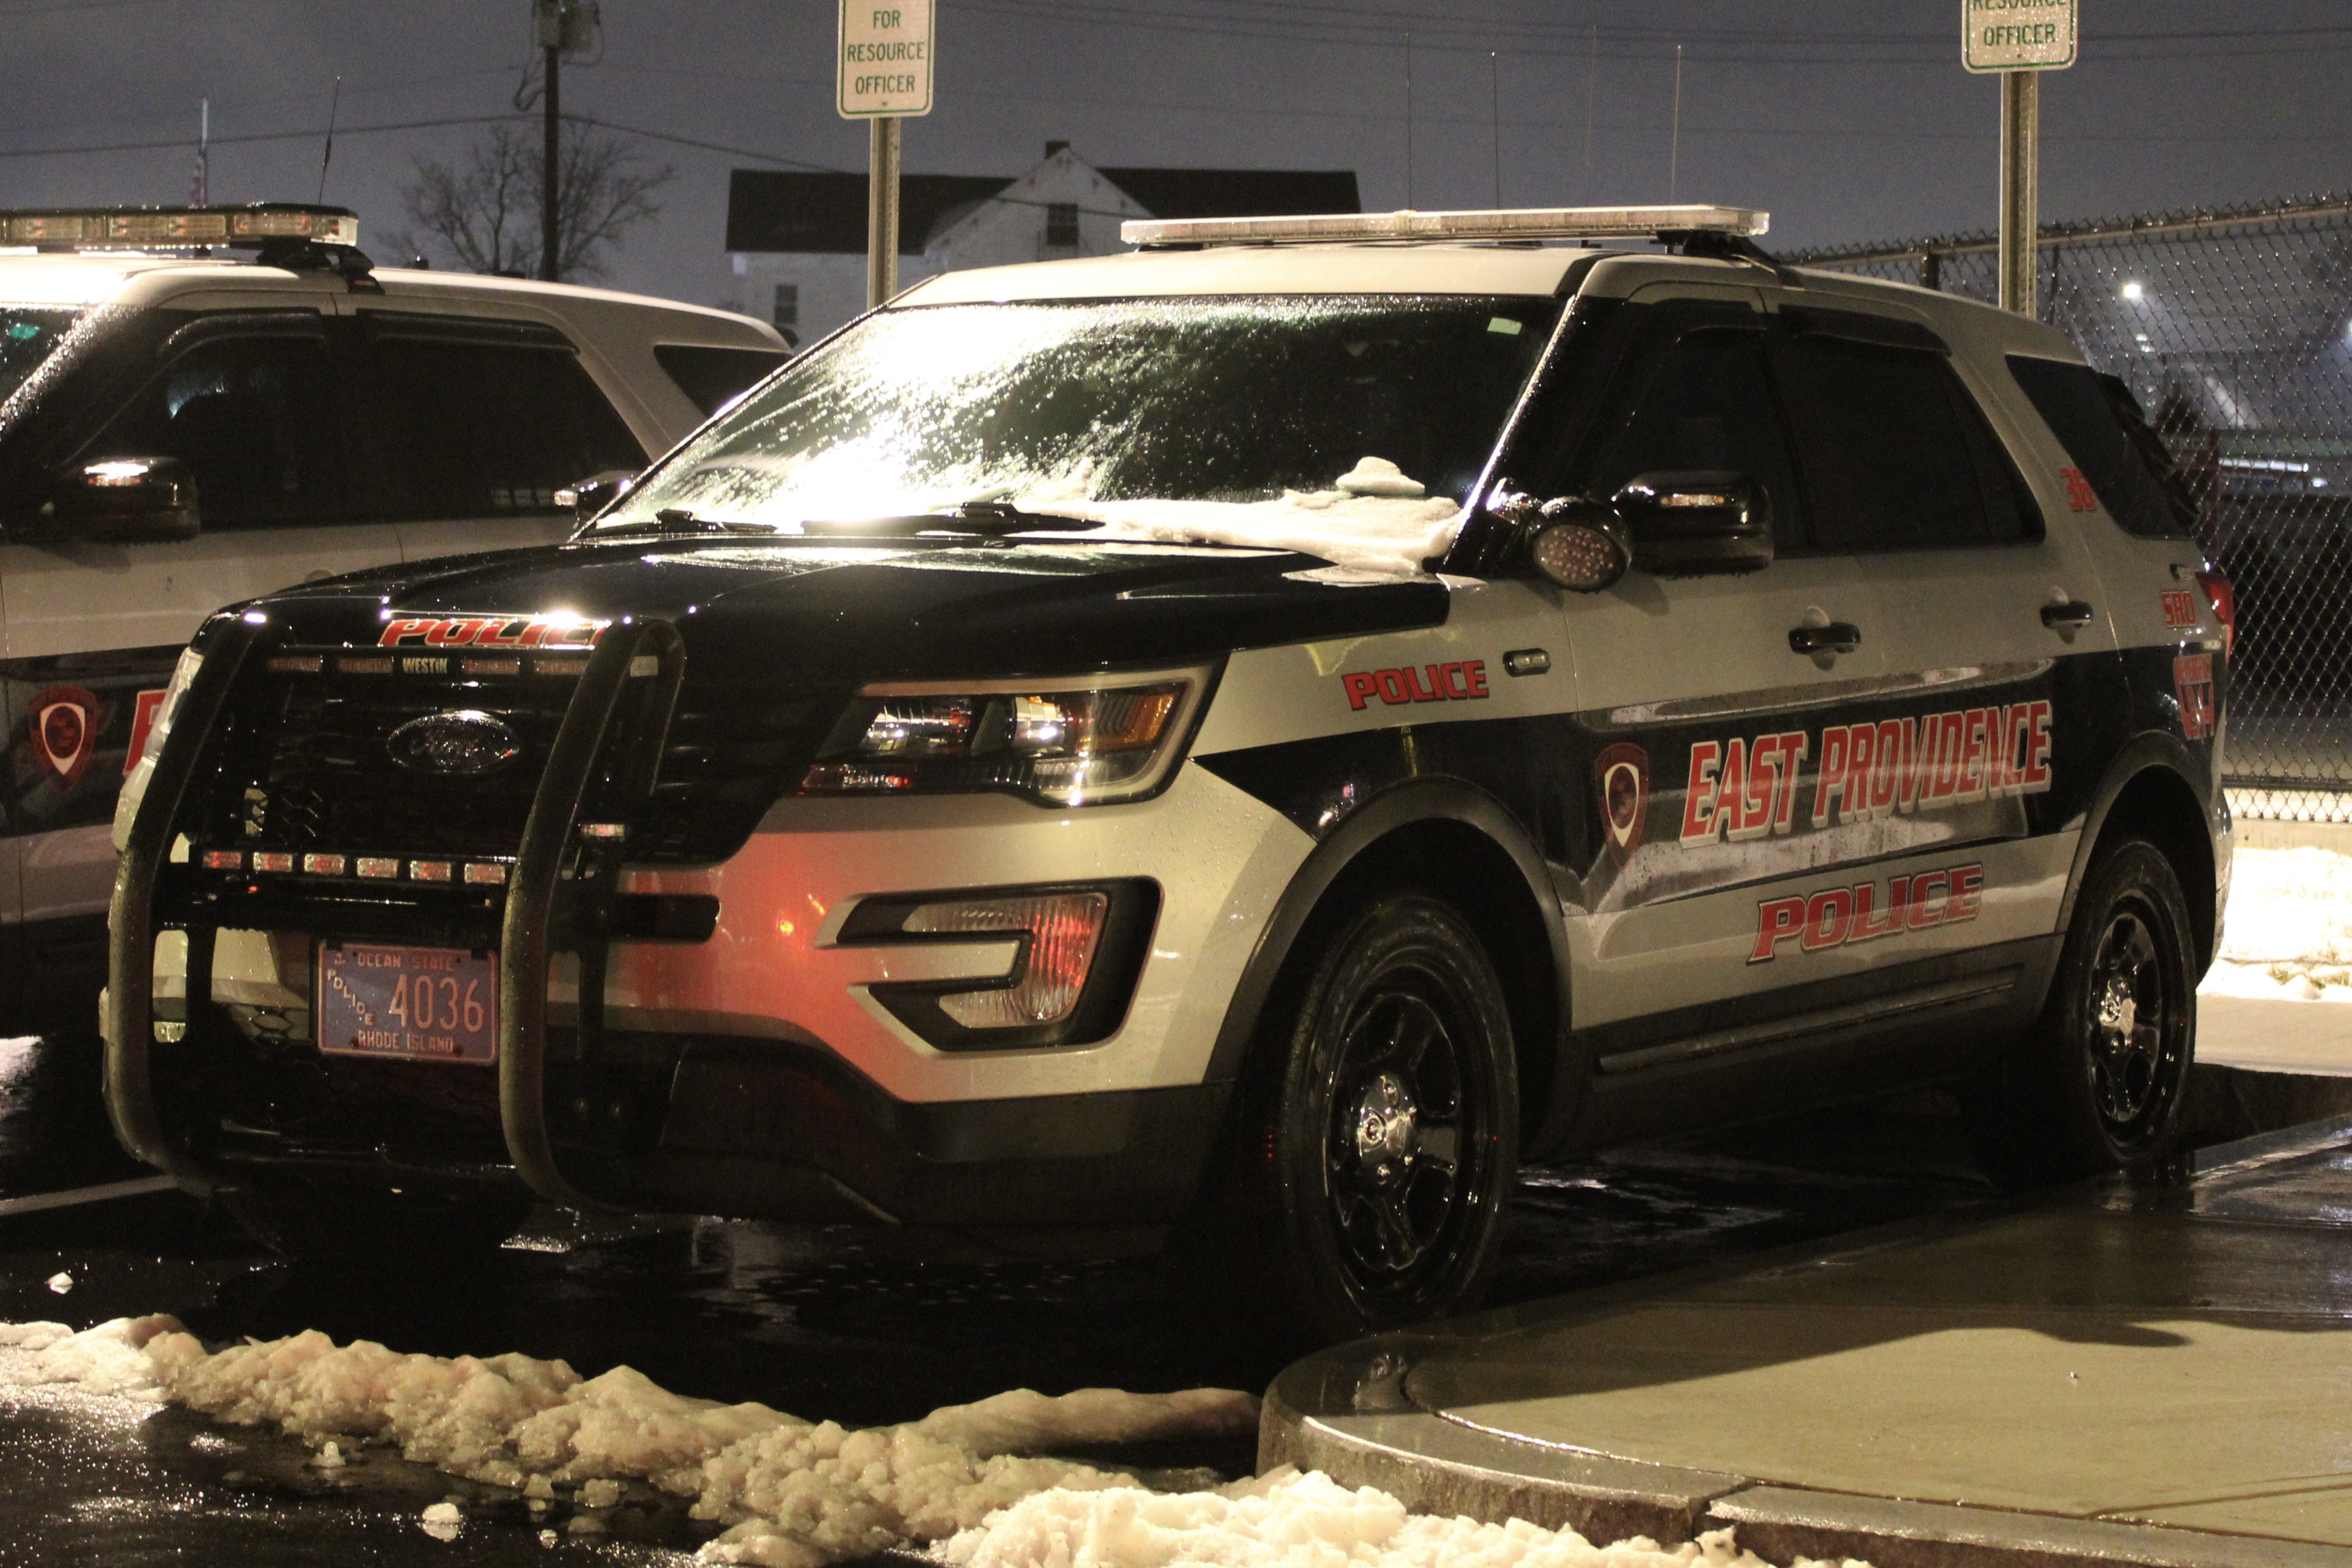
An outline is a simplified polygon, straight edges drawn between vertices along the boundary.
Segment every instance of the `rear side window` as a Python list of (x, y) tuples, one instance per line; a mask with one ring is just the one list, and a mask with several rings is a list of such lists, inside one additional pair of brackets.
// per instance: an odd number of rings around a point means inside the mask
[(2186, 539), (2195, 537), (2196, 510), (2177, 466), (2124, 383), (2080, 365), (2013, 354), (2007, 361), (2012, 374), (2112, 518), (2127, 532), (2140, 538)]
[(1802, 538), (1798, 486), (1759, 329), (1725, 327), (1685, 331), (1653, 359), (1637, 352), (1633, 363), (1648, 362), (1648, 379), (1635, 382), (1630, 401), (1615, 413), (1616, 423), (1576, 486), (1589, 494), (1607, 497), (1643, 474), (1727, 470), (1745, 475), (1765, 491), (1778, 549), (1793, 549)]
[(333, 522), (343, 513), (342, 451), (324, 339), (306, 335), (218, 338), (175, 358), (122, 409), (84, 452), (84, 458), (172, 456), (184, 463), (194, 478), (200, 516), (206, 529)]
[(657, 362), (690, 401), (707, 416), (714, 413), (790, 357), (779, 350), (713, 346), (662, 344), (653, 350)]
[(2040, 517), (1970, 395), (1940, 351), (1805, 331), (1785, 340), (1790, 412), (1811, 507), (1814, 540), (1824, 549), (1854, 551), (1941, 549), (2015, 543), (2040, 537)]
[(558, 512), (555, 490), (597, 472), (645, 467), (646, 455), (572, 354), (556, 348), (387, 336), (367, 346), (367, 382), (385, 457), (392, 510), (414, 518), (464, 518)]

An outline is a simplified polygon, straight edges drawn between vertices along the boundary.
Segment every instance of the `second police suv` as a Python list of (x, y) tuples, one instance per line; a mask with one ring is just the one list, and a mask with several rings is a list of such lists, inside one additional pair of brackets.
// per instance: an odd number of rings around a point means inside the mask
[(1759, 213), (1681, 208), (1130, 224), (1136, 254), (938, 277), (772, 376), (558, 549), (357, 575), (268, 597), (207, 624), (124, 799), (109, 1019), (110, 1108), (138, 1154), (283, 1239), (502, 1232), (524, 1200), (927, 1228), (1021, 1250), (1199, 1245), (1263, 1317), (1333, 1337), (1463, 1309), (1488, 1273), (1520, 1161), (1927, 1083), (1958, 1087), (1988, 1162), (2012, 1178), (2160, 1165), (2177, 1153), (2198, 980), (2214, 949), (2230, 862), (2218, 758), (2232, 604), (2195, 543), (2189, 504), (2128, 394), (2046, 326), (1924, 290), (1778, 267), (1752, 246)]

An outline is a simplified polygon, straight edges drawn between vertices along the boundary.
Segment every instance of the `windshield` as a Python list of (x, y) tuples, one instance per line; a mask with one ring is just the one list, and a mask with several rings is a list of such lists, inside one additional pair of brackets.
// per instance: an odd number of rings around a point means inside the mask
[(47, 359), (83, 313), (77, 308), (0, 306), (0, 402), (4, 402)]
[(1541, 353), (1559, 308), (1549, 298), (1349, 297), (974, 305), (892, 310), (873, 318), (784, 372), (675, 456), (598, 526), (641, 524), (671, 508), (702, 520), (798, 530), (803, 523), (917, 515), (982, 501), (1092, 523), (1108, 535), (1279, 545), (1359, 565), (1412, 570), (1444, 549), (1513, 403)]

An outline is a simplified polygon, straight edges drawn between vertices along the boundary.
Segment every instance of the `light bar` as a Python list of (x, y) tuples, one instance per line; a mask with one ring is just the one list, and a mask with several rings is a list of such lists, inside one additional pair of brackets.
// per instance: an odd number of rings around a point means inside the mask
[(0, 211), (0, 245), (84, 249), (166, 249), (217, 246), (251, 248), (279, 239), (305, 239), (352, 246), (359, 240), (357, 214), (344, 208), (286, 204), (257, 204), (239, 207), (79, 208)]
[(1664, 234), (1698, 231), (1752, 237), (1769, 231), (1769, 214), (1755, 209), (1706, 205), (1448, 211), (1126, 221), (1121, 226), (1122, 240), (1135, 246), (1181, 244), (1219, 245), (1397, 241), (1651, 238)]

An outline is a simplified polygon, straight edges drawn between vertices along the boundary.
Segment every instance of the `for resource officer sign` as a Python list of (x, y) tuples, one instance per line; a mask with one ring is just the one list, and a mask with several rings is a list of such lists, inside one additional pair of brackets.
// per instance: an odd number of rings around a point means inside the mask
[(2066, 68), (2074, 63), (2076, 48), (2076, 0), (1964, 0), (1964, 64), (1969, 71), (1981, 73)]
[(844, 118), (918, 117), (931, 112), (934, 0), (843, 0), (840, 7), (837, 98), (837, 111)]

